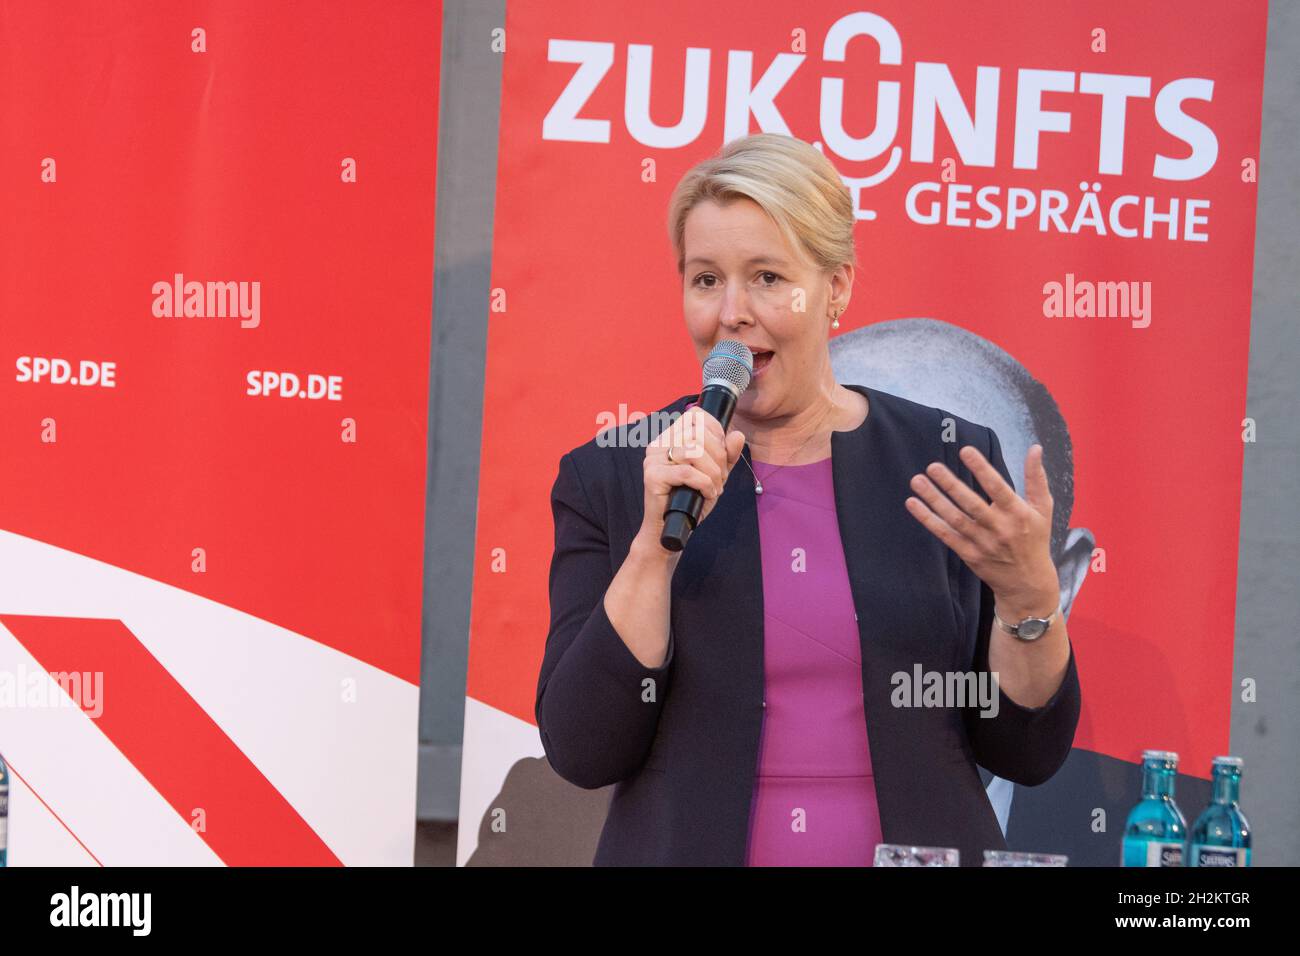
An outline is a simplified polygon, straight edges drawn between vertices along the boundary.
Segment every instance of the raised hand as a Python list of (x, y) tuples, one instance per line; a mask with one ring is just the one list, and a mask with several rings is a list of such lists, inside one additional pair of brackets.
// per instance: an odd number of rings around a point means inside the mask
[(1026, 497), (1022, 499), (997, 470), (975, 447), (967, 445), (959, 451), (962, 459), (992, 501), (987, 503), (941, 462), (933, 462), (911, 480), (911, 487), (919, 497), (907, 497), (905, 504), (911, 514), (962, 559), (995, 593), (999, 615), (1006, 621), (1051, 614), (1059, 600), (1059, 583), (1050, 550), (1053, 504), (1039, 443), (1032, 445), (1027, 454), (1024, 466)]

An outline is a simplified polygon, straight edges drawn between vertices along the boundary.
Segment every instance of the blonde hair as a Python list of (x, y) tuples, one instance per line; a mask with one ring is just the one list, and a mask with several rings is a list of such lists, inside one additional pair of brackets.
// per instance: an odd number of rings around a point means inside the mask
[(831, 162), (819, 151), (805, 142), (786, 135), (758, 133), (730, 141), (714, 156), (689, 169), (676, 186), (669, 203), (668, 230), (676, 254), (679, 273), (684, 271), (684, 228), (687, 215), (698, 203), (711, 200), (724, 205), (737, 198), (751, 199), (770, 216), (792, 247), (826, 272), (843, 264), (856, 264), (853, 230), (856, 215), (849, 191)]

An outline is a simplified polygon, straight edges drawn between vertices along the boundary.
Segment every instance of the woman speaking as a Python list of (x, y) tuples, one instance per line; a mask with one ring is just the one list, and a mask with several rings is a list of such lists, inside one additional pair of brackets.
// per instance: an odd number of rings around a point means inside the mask
[[(816, 148), (790, 137), (760, 134), (733, 141), (683, 176), (670, 199), (669, 230), (677, 258), (686, 331), (701, 362), (722, 339), (742, 342), (754, 355), (752, 383), (741, 395), (728, 433), (688, 395), (659, 411), (673, 422), (647, 445), (593, 440), (563, 455), (552, 493), (555, 545), (550, 574), (550, 627), (538, 683), (536, 716), (547, 758), (557, 774), (584, 789), (615, 785), (594, 862), (598, 865), (869, 865), (878, 842), (957, 848), (965, 866), (1006, 845), (976, 766), (1026, 786), (1045, 782), (1069, 754), (1080, 709), (1080, 689), (1049, 548), (1052, 506), (1040, 445), (1030, 448), (1025, 464), (1025, 499), (1017, 495), (991, 429), (867, 386), (839, 384), (833, 374), (827, 340), (850, 301), (855, 266), (853, 201), (831, 163)], [(699, 490), (705, 503), (685, 550), (669, 551), (660, 542), (670, 492), (681, 485)]]

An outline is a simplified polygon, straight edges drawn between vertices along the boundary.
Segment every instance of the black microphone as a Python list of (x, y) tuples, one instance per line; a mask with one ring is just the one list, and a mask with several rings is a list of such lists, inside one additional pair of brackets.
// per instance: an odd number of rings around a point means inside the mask
[[(703, 365), (703, 386), (697, 403), (700, 408), (717, 419), (726, 435), (740, 394), (749, 386), (753, 372), (753, 355), (746, 345), (735, 340), (724, 340), (717, 343)], [(671, 552), (681, 552), (699, 521), (704, 501), (703, 493), (691, 486), (677, 486), (672, 489), (665, 514), (661, 545)]]

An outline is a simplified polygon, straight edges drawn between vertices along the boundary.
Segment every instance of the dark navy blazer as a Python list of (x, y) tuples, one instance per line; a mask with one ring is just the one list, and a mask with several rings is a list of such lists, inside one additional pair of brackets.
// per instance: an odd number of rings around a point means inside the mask
[[(689, 540), (672, 579), (669, 654), (661, 668), (645, 668), (625, 645), (605, 614), (603, 596), (642, 523), (644, 442), (604, 447), (595, 439), (563, 455), (552, 493), (555, 545), (550, 572), (550, 627), (539, 677), (535, 712), (545, 753), (557, 774), (584, 789), (616, 784), (594, 861), (598, 865), (744, 865), (764, 700), (763, 590), (755, 493), (749, 468), (733, 467), (720, 500)], [(894, 673), (987, 671), (993, 593), (959, 558), (905, 509), (912, 476), (939, 460), (988, 500), (957, 454), (966, 443), (976, 446), (1013, 487), (993, 430), (874, 388), (849, 385), (869, 399), (869, 413), (858, 429), (832, 433), (832, 470), (839, 527), (860, 631), (864, 706), (883, 838), (889, 843), (958, 848), (962, 864), (980, 866), (984, 849), (1005, 849), (1005, 842), (976, 765), (1016, 783), (1033, 787), (1051, 778), (1070, 752), (1082, 699), (1073, 651), (1060, 689), (1043, 708), (1020, 707), (1000, 690), (997, 717), (980, 717), (978, 702), (968, 707), (893, 707)], [(660, 412), (682, 412), (697, 396), (684, 396)], [(955, 429), (956, 441), (944, 441), (945, 426)]]

